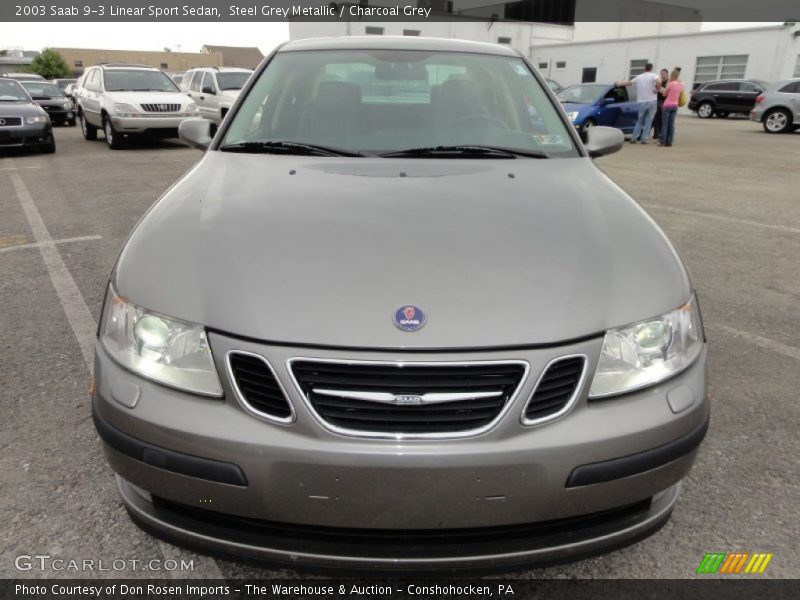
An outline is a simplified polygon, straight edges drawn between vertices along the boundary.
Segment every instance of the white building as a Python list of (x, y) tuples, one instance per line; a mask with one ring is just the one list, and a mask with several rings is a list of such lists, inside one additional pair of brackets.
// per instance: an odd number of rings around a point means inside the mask
[[(527, 56), (531, 56), (533, 49), (540, 45), (592, 40), (616, 39), (633, 35), (662, 35), (695, 32), (701, 30), (696, 11), (683, 7), (644, 0), (620, 0), (613, 4), (613, 15), (608, 4), (597, 0), (565, 0), (565, 6), (574, 1), (574, 23), (570, 25), (502, 18), (509, 5), (520, 5), (525, 3), (496, 0), (459, 0), (457, 6), (470, 16), (453, 12), (446, 21), (409, 22), (380, 22), (355, 20), (351, 21), (321, 22), (290, 20), (289, 31), (291, 40), (317, 37), (375, 35), (398, 35), (452, 38), (484, 42), (508, 44)], [(367, 6), (379, 6), (388, 0), (367, 0)], [(549, 15), (555, 18), (563, 17), (556, 4), (552, 4), (554, 12)], [(643, 22), (628, 22), (635, 15), (647, 20)], [(617, 22), (600, 22), (600, 20), (617, 19)], [(395, 5), (397, 0), (389, 0), (389, 4)], [(426, 0), (435, 5), (438, 0)], [(359, 0), (348, 0), (357, 5)]]
[(689, 86), (714, 79), (752, 78), (773, 82), (792, 77), (800, 77), (800, 25), (789, 23), (783, 25), (754, 27), (743, 29), (676, 34), (644, 35), (622, 39), (535, 45), (529, 56), (544, 75), (565, 85), (588, 81), (609, 82), (628, 78), (642, 71), (645, 62), (652, 62), (656, 69), (681, 66), (681, 80)]

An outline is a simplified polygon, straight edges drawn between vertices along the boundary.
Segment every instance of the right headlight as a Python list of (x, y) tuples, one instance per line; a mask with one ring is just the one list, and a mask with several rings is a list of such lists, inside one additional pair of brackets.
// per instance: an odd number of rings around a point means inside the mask
[(100, 328), (100, 341), (108, 354), (123, 366), (145, 378), (177, 388), (203, 395), (222, 396), (222, 390), (207, 339), (205, 329), (201, 326), (154, 313), (137, 306), (115, 293), (113, 287), (109, 286)]
[(125, 117), (134, 117), (139, 115), (139, 110), (131, 104), (125, 103), (114, 103), (113, 107), (113, 111), (116, 116)]
[(624, 393), (652, 385), (670, 377), (689, 366), (701, 352), (703, 345), (702, 325), (696, 300), (694, 295), (687, 304), (658, 317), (607, 331), (597, 368), (590, 390), (590, 399)]

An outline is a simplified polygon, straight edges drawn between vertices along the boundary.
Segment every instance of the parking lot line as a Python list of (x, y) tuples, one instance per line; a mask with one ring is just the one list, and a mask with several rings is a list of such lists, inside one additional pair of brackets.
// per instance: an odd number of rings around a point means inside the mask
[(58, 244), (71, 243), (76, 242), (98, 240), (103, 238), (99, 235), (91, 235), (89, 236), (84, 236), (52, 240), (49, 242), (40, 242), (19, 244), (0, 248), (0, 253), (11, 252), (11, 251), (34, 248), (39, 248), (43, 243)]
[(11, 164), (8, 171), (18, 199), (23, 209), (54, 287), (67, 317), (68, 322), (79, 344), (84, 361), (90, 374), (92, 370), (96, 326), (89, 310), (71, 274), (67, 268), (22, 178), (10, 160)]
[(800, 234), (800, 229), (781, 225), (768, 224), (750, 220), (703, 212), (685, 209), (658, 204), (641, 203), (647, 209), (652, 209), (675, 213), (714, 219), (745, 225), (761, 227), (791, 233)]
[[(79, 344), (86, 368), (91, 375), (93, 368), (93, 357), (96, 334), (96, 324), (84, 299), (56, 246), (57, 240), (53, 240), (36, 205), (23, 180), (10, 158), (7, 170), (12, 181), (17, 197), (23, 209), (36, 241), (35, 246), (39, 249), (53, 285), (64, 310), (69, 324)], [(159, 540), (160, 551), (165, 560), (174, 560), (180, 564), (181, 558), (187, 557), (198, 563), (199, 571), (205, 578), (224, 579), (214, 559), (190, 553)], [(176, 571), (169, 571), (170, 577), (177, 578), (183, 576)], [(94, 239), (102, 236), (85, 236)]]
[(727, 325), (713, 323), (711, 327), (716, 327), (730, 334), (750, 342), (766, 350), (778, 353), (796, 360), (800, 360), (800, 348), (793, 347), (758, 335), (731, 327)]

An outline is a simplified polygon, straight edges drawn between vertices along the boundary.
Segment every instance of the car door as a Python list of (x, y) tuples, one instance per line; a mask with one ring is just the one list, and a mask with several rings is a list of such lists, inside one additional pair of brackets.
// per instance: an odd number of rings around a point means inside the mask
[(219, 98), (215, 79), (213, 73), (209, 72), (205, 72), (200, 87), (200, 92), (198, 106), (200, 108), (200, 114), (204, 117), (215, 122), (219, 122)]
[(638, 113), (638, 103), (630, 101), (627, 87), (612, 87), (601, 100), (602, 105), (599, 120), (599, 124), (618, 128), (624, 131), (630, 131), (634, 128)]
[(737, 107), (735, 110), (742, 113), (749, 113), (755, 104), (755, 101), (758, 95), (764, 91), (763, 88), (751, 82), (744, 81), (739, 83), (739, 91), (735, 96), (735, 104)]
[(81, 93), (81, 108), (87, 121), (93, 125), (98, 126), (102, 126), (101, 112), (100, 107), (100, 69), (92, 69), (85, 79)]
[(729, 112), (738, 110), (735, 97), (739, 92), (739, 82), (722, 82), (710, 85), (706, 88), (715, 104), (716, 110)]

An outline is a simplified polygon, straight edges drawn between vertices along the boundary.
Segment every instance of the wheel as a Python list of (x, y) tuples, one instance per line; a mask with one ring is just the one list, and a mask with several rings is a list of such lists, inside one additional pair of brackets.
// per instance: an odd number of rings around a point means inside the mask
[(82, 133), (85, 140), (93, 141), (97, 139), (97, 128), (89, 123), (88, 123), (83, 112), (82, 111), (79, 115), (81, 126)]
[(730, 113), (726, 111), (718, 111), (715, 113), (717, 117), (722, 118), (726, 118), (728, 117)]
[(40, 147), (40, 152), (46, 154), (50, 154), (55, 153), (56, 149), (56, 145), (54, 137), (51, 134), (49, 142), (41, 146)]
[(697, 113), (698, 117), (703, 118), (709, 118), (713, 116), (714, 112), (714, 105), (710, 102), (704, 102), (699, 105), (697, 109)]
[(763, 120), (763, 128), (768, 133), (782, 133), (790, 131), (793, 127), (791, 114), (785, 109), (781, 108), (777, 108), (770, 111), (766, 114)]
[(115, 130), (111, 121), (107, 116), (104, 120), (104, 130), (106, 142), (110, 149), (115, 150), (121, 149), (124, 145), (122, 135)]

